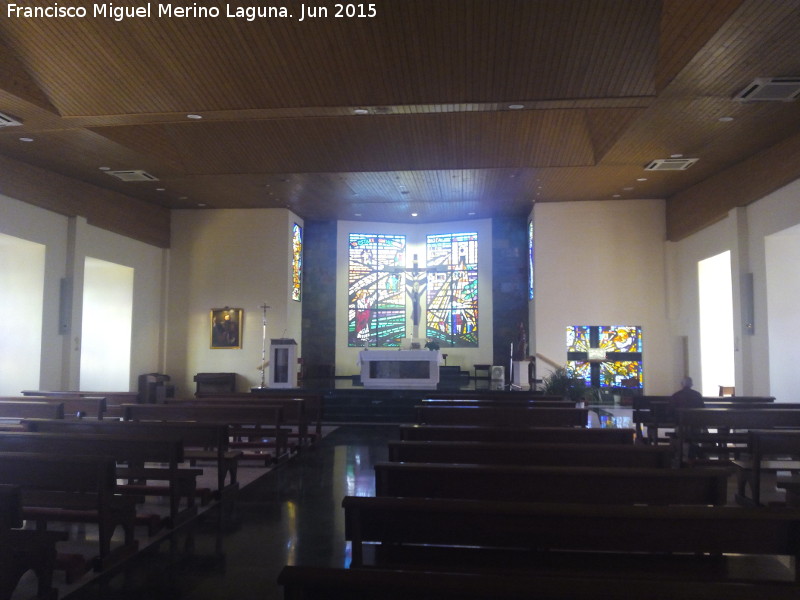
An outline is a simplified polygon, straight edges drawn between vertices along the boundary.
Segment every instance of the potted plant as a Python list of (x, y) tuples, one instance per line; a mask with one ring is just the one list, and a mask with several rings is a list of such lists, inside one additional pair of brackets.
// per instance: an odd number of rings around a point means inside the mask
[(424, 347), (432, 351), (436, 351), (440, 349), (440, 346), (438, 342), (434, 340), (430, 340), (425, 343)]
[(588, 390), (590, 389), (586, 382), (583, 378), (576, 375), (569, 369), (565, 367), (558, 367), (548, 375), (543, 377), (542, 381), (543, 385), (543, 391), (545, 395), (561, 396), (577, 402), (584, 399)]

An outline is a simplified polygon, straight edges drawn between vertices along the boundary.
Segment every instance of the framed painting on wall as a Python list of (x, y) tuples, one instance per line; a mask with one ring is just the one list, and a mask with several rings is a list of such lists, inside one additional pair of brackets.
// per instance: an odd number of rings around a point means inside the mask
[(211, 334), (211, 349), (237, 349), (242, 347), (243, 308), (224, 308), (212, 309), (210, 314)]

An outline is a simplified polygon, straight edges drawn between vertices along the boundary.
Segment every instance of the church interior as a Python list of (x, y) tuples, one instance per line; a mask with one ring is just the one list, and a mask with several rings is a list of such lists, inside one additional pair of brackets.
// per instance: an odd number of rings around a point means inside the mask
[[(60, 598), (284, 598), (278, 579), (283, 566), (351, 567), (361, 547), (346, 536), (343, 497), (373, 496), (380, 485), (374, 465), (387, 462), (402, 425), (420, 422), (419, 403), (459, 399), (488, 404), (567, 396), (589, 429), (628, 429), (648, 424), (635, 420), (645, 398), (659, 405), (690, 376), (707, 410), (776, 412), (761, 425), (756, 412), (743, 425), (702, 425), (705, 431), (792, 429), (797, 400), (794, 357), (800, 327), (800, 0), (384, 0), (376, 3), (176, 4), (131, 0), (124, 4), (27, 0), (4, 6), (0, 16), (0, 305), (7, 334), (0, 340), (0, 405), (22, 399), (22, 391), (92, 394), (168, 405), (200, 394), (321, 401), (316, 442), (255, 476), (243, 467), (235, 510), (225, 526), (223, 502), (108, 572), (54, 585)], [(664, 589), (653, 593), (685, 599), (796, 595), (796, 584), (778, 578), (751, 588), (752, 578), (674, 583), (663, 572), (635, 572), (644, 589), (657, 577)], [(431, 581), (432, 590), (460, 585), (460, 597), (625, 598), (632, 588), (581, 570), (587, 584), (557, 592), (564, 573), (538, 573), (542, 596), (523, 591), (466, 592), (463, 583)], [(667, 438), (652, 421), (635, 445), (672, 447), (672, 471), (700, 471), (693, 453), (683, 457), (678, 412), (669, 423)], [(286, 591), (286, 599), (359, 595), (342, 581)], [(426, 597), (387, 578), (371, 584), (374, 598)], [(765, 509), (793, 503), (792, 486), (763, 489)], [(718, 444), (708, 467), (735, 469), (740, 452), (722, 453)], [(0, 407), (0, 437), (26, 425)], [(727, 505), (742, 497), (732, 469), (724, 484)], [(37, 586), (30, 572), (23, 577), (11, 600), (20, 600)], [(554, 388), (560, 372), (579, 388), (578, 396)], [(800, 539), (779, 563), (794, 571)], [(143, 381), (156, 381), (160, 396), (143, 396)], [(800, 518), (789, 505), (780, 519)]]

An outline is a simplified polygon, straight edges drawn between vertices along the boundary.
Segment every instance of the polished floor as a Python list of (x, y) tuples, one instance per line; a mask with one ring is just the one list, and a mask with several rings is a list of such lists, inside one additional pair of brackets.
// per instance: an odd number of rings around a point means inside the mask
[(306, 451), (247, 486), (240, 492), (235, 513), (219, 531), (214, 515), (208, 514), (201, 521), (141, 553), (116, 572), (100, 578), (62, 597), (71, 600), (215, 600), (229, 598), (239, 600), (275, 600), (283, 598), (282, 589), (275, 583), (280, 571), (285, 564), (333, 566), (348, 566), (350, 549), (345, 542), (341, 500), (346, 495), (374, 495), (374, 463), (387, 459), (387, 440), (399, 438), (397, 425), (343, 425), (324, 437), (315, 449)]

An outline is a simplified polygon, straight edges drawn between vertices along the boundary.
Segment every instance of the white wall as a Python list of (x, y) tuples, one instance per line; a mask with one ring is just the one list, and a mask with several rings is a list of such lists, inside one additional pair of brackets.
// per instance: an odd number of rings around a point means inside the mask
[(795, 402), (800, 399), (797, 389), (796, 359), (798, 350), (797, 341), (800, 337), (800, 271), (800, 226), (796, 226), (766, 237), (765, 243), (766, 275), (769, 347), (770, 393), (778, 399)]
[[(442, 351), (448, 354), (447, 365), (460, 367), (471, 372), (474, 363), (492, 363), (493, 330), (492, 273), (492, 224), (490, 220), (475, 220), (471, 221), (408, 225), (373, 222), (338, 221), (337, 240), (336, 342), (336, 375), (353, 375), (360, 372), (357, 364), (360, 348), (351, 348), (347, 346), (348, 256), (347, 250), (350, 233), (367, 233), (407, 235), (406, 266), (410, 267), (413, 254), (420, 256), (420, 265), (424, 264), (426, 236), (439, 233), (478, 232), (478, 246), (479, 348), (448, 348)], [(411, 318), (411, 302), (406, 302), (407, 324)], [(420, 337), (425, 338), (424, 317), (420, 323)]]
[[(43, 289), (43, 299), (32, 299), (42, 306), (40, 350), (40, 374), (34, 388), (62, 390), (62, 339), (58, 329), (60, 282), (66, 273), (67, 255), (67, 237), (68, 219), (49, 211), (0, 195), (0, 232), (21, 239), (40, 244), (46, 247)], [(17, 394), (22, 390), (17, 390), (13, 393)]]
[[(292, 338), (301, 343), (301, 302), (291, 301), (291, 229), (293, 222), (304, 226), (304, 222), (285, 209), (250, 209), (246, 210), (181, 210), (172, 212), (172, 240), (169, 265), (169, 298), (166, 372), (172, 376), (179, 396), (191, 396), (195, 390), (194, 375), (203, 372), (237, 372), (237, 389), (244, 391), (261, 383), (262, 321), (261, 305), (265, 303), (271, 307), (267, 312), (267, 346), (272, 338)], [(210, 349), (210, 310), (227, 307), (244, 309), (242, 344), (241, 349)], [(298, 356), (302, 356), (302, 348), (298, 347)]]
[[(132, 310), (130, 376), (128, 391), (137, 391), (139, 374), (164, 371), (162, 332), (164, 309), (165, 250), (87, 224), (84, 218), (73, 219), (74, 242), (73, 265), (73, 303), (68, 385), (65, 389), (77, 389), (80, 385), (80, 340), (83, 313), (82, 296), (86, 258), (92, 258), (128, 267), (134, 270), (133, 301)], [(126, 391), (122, 390), (101, 390), (106, 391)]]
[[(164, 270), (164, 250), (90, 225), (81, 216), (73, 219), (0, 195), (0, 232), (46, 246), (43, 307), (42, 312), (41, 371), (38, 388), (52, 390), (76, 389), (79, 385), (83, 275), (86, 256), (123, 265), (134, 269), (136, 273), (134, 284), (130, 376), (128, 390), (135, 390), (138, 374), (163, 370), (163, 355), (161, 343)], [(71, 310), (67, 319), (69, 331), (61, 333), (59, 329), (59, 316), (62, 278), (71, 282)]]
[(81, 390), (123, 390), (129, 387), (131, 370), (131, 348), (134, 276), (135, 272), (132, 268), (88, 257), (85, 261), (83, 293), (80, 377), (79, 386)]
[[(754, 314), (755, 332), (751, 339), (749, 363), (752, 373), (752, 393), (776, 396), (777, 401), (797, 402), (796, 393), (792, 393), (791, 397), (783, 397), (778, 390), (771, 390), (770, 374), (771, 351), (768, 322), (771, 316), (768, 312), (767, 287), (766, 279), (767, 269), (765, 240), (769, 236), (800, 224), (800, 180), (797, 180), (747, 207), (746, 212), (749, 236), (748, 240), (750, 261), (754, 284)], [(787, 263), (795, 268), (795, 278), (797, 275), (797, 268), (795, 264)]]
[(0, 338), (0, 396), (18, 396), (22, 390), (38, 389), (40, 376), (43, 303), (46, 246), (41, 244), (0, 233), (0, 312), (4, 326), (4, 333)]
[[(534, 226), (536, 267), (535, 290), (535, 351), (560, 364), (566, 363), (566, 326), (571, 325), (637, 325), (642, 326), (644, 385), (647, 394), (665, 394), (675, 389), (675, 346), (680, 342), (668, 327), (665, 297), (665, 214), (663, 201), (636, 200), (626, 201), (559, 203), (539, 203), (534, 206)], [(537, 376), (546, 375), (552, 368), (540, 362), (537, 368)]]

